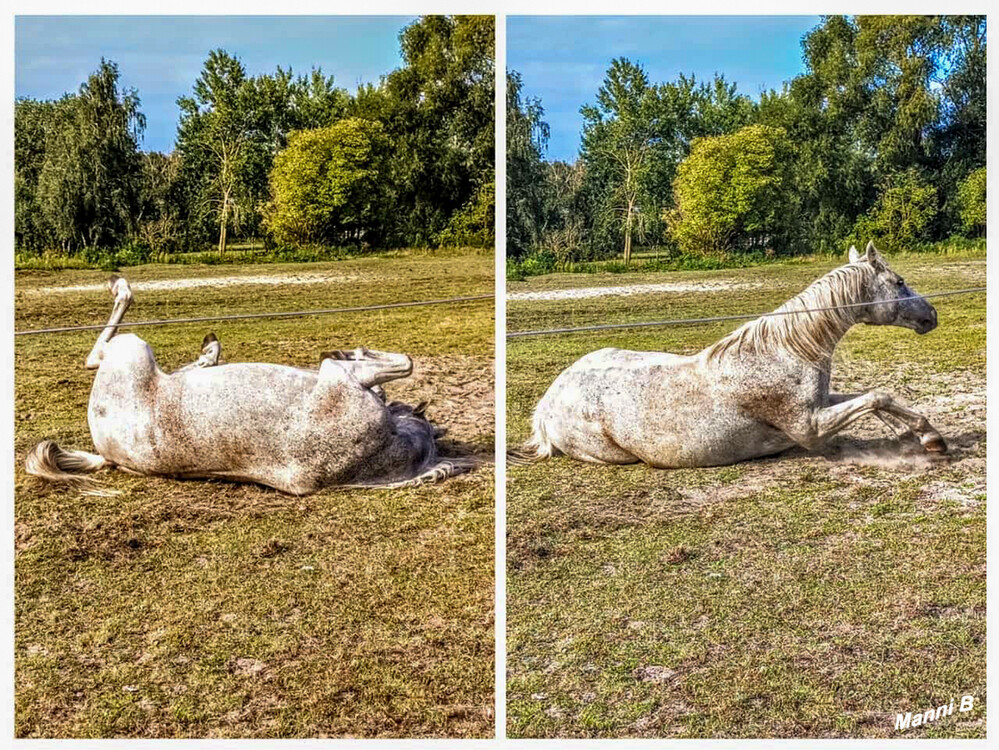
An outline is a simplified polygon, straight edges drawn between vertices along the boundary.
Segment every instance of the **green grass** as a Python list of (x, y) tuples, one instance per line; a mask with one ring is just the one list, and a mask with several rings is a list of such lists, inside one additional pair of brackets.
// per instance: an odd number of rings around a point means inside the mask
[[(15, 733), (21, 737), (157, 737), (492, 736), (493, 732), (493, 472), (489, 467), (435, 486), (393, 491), (327, 491), (297, 499), (257, 486), (102, 474), (106, 486), (122, 494), (94, 498), (26, 476), (19, 466), (26, 450), (45, 437), (69, 447), (92, 449), (85, 416), (92, 374), (82, 368), (94, 332), (16, 338), (15, 519)], [(410, 401), (430, 399), (430, 419), (450, 429), (449, 438), (491, 457), (493, 433), (492, 380), (493, 305), (489, 301), (459, 306), (310, 318), (139, 328), (165, 370), (193, 360), (209, 327), (219, 335), (226, 361), (260, 360), (315, 367), (322, 349), (362, 345), (410, 353), (416, 362), (413, 378), (389, 386), (389, 396)], [(486, 255), (369, 258), (310, 266), (215, 268), (144, 266), (126, 272), (131, 282), (264, 274), (329, 274), (328, 283), (281, 286), (244, 285), (141, 291), (126, 320), (357, 305), (491, 292), (494, 266)], [(108, 274), (94, 271), (28, 272), (16, 276), (16, 329), (105, 322), (111, 305), (107, 292), (39, 293), (43, 287), (103, 283)]]
[[(777, 458), (715, 469), (663, 471), (642, 466), (601, 468), (561, 458), (508, 471), (508, 732), (515, 737), (985, 737), (985, 616), (985, 295), (935, 299), (941, 327), (924, 337), (896, 328), (857, 327), (838, 349), (832, 384), (839, 390), (881, 388), (926, 413), (951, 443), (951, 459), (927, 466), (888, 436), (875, 419), (860, 422), (820, 455), (794, 451)], [(726, 290), (538, 302), (508, 301), (509, 331), (771, 310), (836, 263), (817, 261), (710, 273), (554, 275), (507, 284), (510, 292), (675, 281), (710, 281), (760, 285)], [(511, 339), (508, 343), (508, 431), (513, 445), (527, 437), (531, 410), (555, 375), (579, 356), (605, 346), (692, 353), (739, 325), (729, 323)], [(922, 292), (985, 285), (984, 253), (902, 258), (892, 264)], [(973, 693), (976, 709), (898, 735), (894, 729), (895, 713), (934, 707)], [(871, 460), (849, 458), (861, 448)]]

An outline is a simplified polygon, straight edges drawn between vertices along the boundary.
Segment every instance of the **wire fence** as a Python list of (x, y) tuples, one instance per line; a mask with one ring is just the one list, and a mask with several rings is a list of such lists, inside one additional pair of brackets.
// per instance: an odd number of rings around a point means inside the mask
[[(281, 312), (249, 313), (125, 322), (118, 323), (117, 328), (128, 328), (213, 322), (292, 318), (430, 306), (446, 304), (460, 304), (495, 299), (494, 293), (449, 298), (349, 307)], [(582, 332), (715, 323), (785, 315), (814, 313), (870, 306), (879, 302), (860, 302), (846, 305), (795, 310), (737, 314), (716, 316), (588, 325), (582, 326), (506, 332), (507, 339)], [(69, 332), (103, 330), (108, 323), (44, 328), (14, 331), (15, 337)], [(982, 286), (920, 295), (924, 298), (938, 298), (985, 292), (987, 287)]]
[[(895, 300), (882, 302), (866, 302), (835, 306), (794, 310), (751, 313), (706, 317), (589, 325), (585, 326), (506, 332), (507, 339), (527, 337), (593, 331), (700, 324), (752, 319), (797, 314), (805, 314), (862, 307), (869, 307), (876, 304), (895, 303)], [(985, 292), (987, 287), (981, 286), (919, 295), (924, 298), (937, 298)]]
[[(228, 321), (289, 318), (373, 311), (447, 304), (460, 304), (490, 299), (494, 299), (494, 294), (476, 295), (438, 299), (341, 308), (280, 312), (234, 314), (213, 316), (164, 319), (119, 323), (116, 327), (121, 328)], [(81, 331), (102, 330), (107, 327), (107, 323), (100, 324), (56, 327), (15, 331), (14, 336), (24, 336)]]

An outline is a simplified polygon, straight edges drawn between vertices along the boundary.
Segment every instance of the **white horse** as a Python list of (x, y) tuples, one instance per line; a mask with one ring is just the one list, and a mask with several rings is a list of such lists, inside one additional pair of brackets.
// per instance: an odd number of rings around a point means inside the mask
[(907, 409), (886, 393), (845, 394), (829, 393), (833, 349), (854, 324), (895, 325), (924, 334), (937, 327), (937, 313), (926, 299), (913, 292), (870, 243), (863, 257), (851, 246), (849, 263), (828, 273), (770, 315), (750, 322), (693, 356), (605, 348), (584, 356), (559, 375), (534, 409), (532, 435), (522, 450), (509, 453), (513, 462), (534, 462), (560, 453), (583, 461), (612, 464), (644, 463), (663, 468), (719, 466), (778, 453), (796, 445), (812, 450), (860, 418), (872, 414), (891, 424), (895, 419), (908, 427), (927, 451), (941, 453), (947, 450), (944, 440), (922, 415)]
[(89, 401), (88, 422), (97, 454), (65, 450), (45, 440), (29, 453), (25, 465), (28, 473), (52, 481), (86, 481), (83, 475), (110, 466), (135, 473), (186, 478), (214, 478), (262, 484), (299, 496), (330, 486), (404, 486), (439, 480), (471, 468), (472, 459), (440, 459), (435, 439), (441, 434), (422, 415), (422, 409), (385, 401), (380, 385), (412, 374), (412, 362), (408, 356), (362, 349), (323, 353), (318, 371), (264, 363), (218, 364), (221, 347), (213, 333), (205, 338), (200, 359), (168, 375), (159, 368), (148, 344), (134, 334), (115, 334), (133, 298), (126, 279), (113, 276), (109, 285), (115, 301), (111, 316), (87, 359), (86, 368), (97, 370)]

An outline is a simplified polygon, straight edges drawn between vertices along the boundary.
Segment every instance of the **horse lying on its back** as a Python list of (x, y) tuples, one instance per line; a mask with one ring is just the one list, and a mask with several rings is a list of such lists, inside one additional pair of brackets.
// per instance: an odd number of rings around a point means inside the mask
[(862, 257), (851, 247), (849, 263), (825, 275), (776, 311), (784, 314), (762, 317), (745, 325), (694, 356), (603, 349), (584, 356), (559, 375), (535, 408), (532, 435), (521, 451), (510, 452), (513, 462), (533, 462), (560, 453), (588, 462), (616, 464), (643, 462), (662, 468), (719, 466), (778, 453), (798, 444), (812, 450), (863, 416), (872, 414), (885, 421), (897, 420), (910, 429), (928, 452), (946, 452), (946, 442), (924, 417), (902, 406), (885, 393), (843, 394), (829, 393), (832, 356), (838, 342), (854, 324), (895, 325), (926, 333), (937, 327), (936, 309), (905, 284), (870, 243)]
[(417, 408), (385, 401), (380, 384), (411, 375), (412, 363), (409, 356), (359, 349), (352, 353), (334, 352), (323, 354), (319, 371), (262, 363), (219, 364), (220, 345), (211, 333), (204, 341), (202, 356), (196, 362), (168, 375), (159, 368), (148, 344), (134, 334), (115, 334), (133, 296), (126, 280), (113, 277), (110, 287), (115, 300), (111, 318), (88, 358), (86, 367), (97, 370), (89, 402), (88, 421), (97, 454), (63, 450), (51, 441), (43, 441), (27, 456), (27, 472), (52, 481), (79, 481), (82, 474), (113, 466), (141, 474), (193, 478), (218, 478), (264, 484), (294, 495), (306, 494), (328, 486), (397, 486), (438, 480), (470, 468), (469, 459), (447, 460), (439, 458), (435, 439), (440, 435)]

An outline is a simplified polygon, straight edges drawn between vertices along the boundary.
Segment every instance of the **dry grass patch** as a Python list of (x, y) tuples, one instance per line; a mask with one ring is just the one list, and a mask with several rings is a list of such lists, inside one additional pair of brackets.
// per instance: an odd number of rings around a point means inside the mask
[[(893, 737), (895, 713), (935, 706), (967, 693), (977, 696), (975, 711), (906, 732), (905, 737), (983, 737), (985, 732), (985, 298), (980, 295), (936, 300), (941, 328), (924, 338), (898, 329), (860, 327), (849, 334), (838, 351), (832, 386), (843, 393), (877, 388), (894, 394), (931, 419), (949, 441), (951, 454), (929, 459), (911, 442), (892, 435), (876, 420), (862, 420), (818, 454), (794, 449), (779, 457), (715, 469), (660, 471), (641, 466), (599, 468), (561, 458), (510, 470), (508, 490), (508, 730), (515, 737)], [(609, 297), (567, 302), (511, 302), (510, 330), (711, 315), (772, 309), (830, 267), (829, 263), (717, 272), (723, 281), (759, 280), (761, 288), (728, 294)], [(508, 409), (511, 444), (526, 439), (531, 410), (555, 375), (584, 353), (606, 346), (691, 353), (738, 325), (734, 323), (510, 340), (508, 351)], [(921, 292), (985, 283), (979, 259), (907, 258), (893, 265)], [(557, 289), (559, 276), (517, 284), (517, 289)], [(707, 281), (712, 273), (680, 274), (675, 281)], [(612, 283), (648, 282), (650, 277), (624, 274)], [(587, 285), (606, 285), (599, 275), (584, 278)]]
[[(15, 477), (15, 732), (20, 737), (306, 737), (490, 736), (493, 732), (493, 470), (488, 466), (440, 485), (393, 491), (328, 491), (298, 499), (252, 485), (139, 477), (116, 472), (99, 475), (114, 497), (89, 496), (34, 480), (18, 467)], [(319, 318), (214, 324), (227, 361), (260, 360), (315, 367), (322, 349), (361, 346), (411, 353), (415, 362), (414, 378), (389, 389), (389, 397), (430, 401), (430, 418), (447, 428), (454, 449), (492, 455), (492, 303), (422, 311), (397, 310)], [(129, 320), (239, 312), (320, 308), (490, 292), (493, 274), (490, 257), (372, 259), (315, 265), (315, 271), (358, 277), (349, 285), (195, 287), (138, 292)], [(19, 462), (34, 443), (47, 436), (71, 447), (90, 448), (86, 411), (92, 375), (81, 366), (94, 337), (89, 333), (17, 338), (15, 450)], [(28, 287), (102, 283), (107, 274), (82, 271), (18, 273), (16, 328), (104, 322), (110, 309), (107, 293), (27, 294)], [(141, 329), (165, 370), (193, 360), (208, 325)], [(252, 273), (253, 268), (146, 267), (127, 270), (128, 279), (154, 280)], [(267, 266), (266, 274), (303, 272), (298, 266)]]

